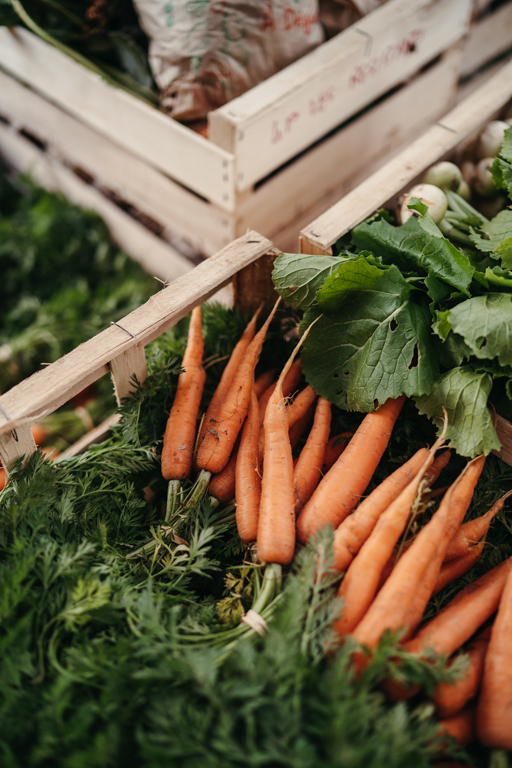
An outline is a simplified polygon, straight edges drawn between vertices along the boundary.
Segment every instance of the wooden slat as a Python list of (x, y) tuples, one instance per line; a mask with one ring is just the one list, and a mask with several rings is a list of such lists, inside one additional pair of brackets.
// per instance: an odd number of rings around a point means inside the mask
[(36, 445), (29, 426), (25, 425), (0, 435), (0, 458), (5, 469), (9, 472), (12, 468), (18, 459), (25, 456), (25, 462), (36, 449)]
[(0, 404), (9, 416), (9, 421), (0, 412), (0, 435), (22, 424), (33, 424), (46, 414), (52, 412), (89, 384), (96, 380), (105, 372), (110, 361), (138, 344), (146, 345), (175, 324), (197, 305), (207, 300), (229, 281), (238, 270), (251, 263), (273, 246), (270, 241), (254, 231), (249, 231), (244, 237), (240, 238), (155, 295), (145, 304), (118, 322), (134, 336), (116, 326), (110, 327), (56, 362), (22, 382), (0, 397)]
[(110, 86), (99, 76), (21, 27), (0, 28), (0, 65), (48, 97), (64, 109), (146, 161), (226, 210), (232, 210), (234, 203), (234, 159), (231, 154), (147, 104), (118, 88)]
[(498, 452), (493, 452), (508, 464), (512, 466), (512, 424), (501, 416), (496, 416), (496, 430), (499, 439), (502, 444), (502, 449)]
[(424, 65), (463, 37), (467, 29), (472, 0), (391, 0), (383, 6), (292, 65), (211, 114), (209, 120), (211, 139), (236, 155), (237, 170), (236, 179), (237, 189), (241, 191), (248, 188), (319, 138), (399, 83), (403, 82)]
[(4, 125), (0, 123), (0, 155), (13, 167), (20, 171), (29, 172), (36, 181), (49, 190), (59, 191), (79, 206), (95, 210), (105, 221), (113, 238), (119, 246), (143, 266), (146, 271), (164, 281), (170, 281), (190, 271), (194, 267), (190, 261), (167, 243), (145, 228), (107, 198), (98, 190), (82, 181), (56, 159), (38, 149), (34, 144)]
[(460, 46), (456, 46), (446, 53), (439, 62), (353, 121), (332, 136), (302, 155), (261, 185), (237, 207), (237, 236), (250, 226), (273, 240), (277, 246), (284, 249), (290, 231), (296, 249), (298, 232), (314, 218), (320, 215), (364, 178), (379, 167), (428, 126), (448, 111), (454, 102), (461, 54)]
[(141, 342), (132, 347), (111, 360), (110, 363), (110, 368), (113, 381), (115, 394), (118, 405), (120, 405), (123, 398), (130, 394), (133, 389), (132, 378), (134, 374), (141, 385), (147, 379), (147, 364), (144, 346)]
[(461, 77), (466, 78), (486, 64), (512, 48), (512, 1), (508, 2), (491, 13), (486, 14), (482, 19), (478, 19), (472, 24), (464, 46), (464, 53), (461, 66)]
[(7, 118), (18, 128), (24, 129), (45, 143), (48, 152), (72, 166), (77, 166), (94, 178), (96, 184), (113, 191), (136, 208), (185, 239), (198, 251), (207, 255), (215, 253), (234, 239), (234, 229), (231, 215), (194, 194), (96, 130), (70, 115), (12, 77), (0, 71), (0, 115)]
[(309, 241), (324, 251), (328, 250), (340, 237), (366, 218), (402, 189), (433, 163), (470, 136), (512, 97), (512, 64), (508, 64), (496, 75), (444, 117), (435, 125), (370, 177), (300, 232), (303, 242)]

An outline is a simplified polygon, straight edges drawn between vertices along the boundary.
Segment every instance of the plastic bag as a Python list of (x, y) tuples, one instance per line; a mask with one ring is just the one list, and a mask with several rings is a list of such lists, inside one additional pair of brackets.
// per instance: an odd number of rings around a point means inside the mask
[(251, 88), (319, 45), (324, 39), (323, 29), (318, 22), (318, 0), (273, 0), (269, 3), (258, 0), (146, 0), (134, 0), (141, 26), (150, 39), (149, 59), (155, 81), (159, 87), (161, 108), (176, 119), (186, 121), (198, 119)]

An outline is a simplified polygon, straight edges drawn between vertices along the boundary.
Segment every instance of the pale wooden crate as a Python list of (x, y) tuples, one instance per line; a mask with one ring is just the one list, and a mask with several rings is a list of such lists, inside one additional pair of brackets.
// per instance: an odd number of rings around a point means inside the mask
[[(186, 239), (197, 252), (209, 256), (253, 226), (282, 247), (294, 246), (297, 232), (318, 213), (407, 142), (419, 130), (435, 121), (453, 102), (463, 50), (455, 45), (467, 31), (472, 0), (393, 0), (281, 72), (210, 115), (210, 140), (203, 137), (115, 87), (23, 29), (0, 29), (0, 65), (8, 74), (0, 78), (0, 116), (41, 141), (55, 161), (84, 170), (98, 186), (111, 191), (157, 222), (167, 231)], [(402, 83), (402, 88), (343, 125), (374, 101)], [(276, 124), (283, 137), (275, 142)], [(419, 70), (435, 61), (428, 71)]]
[[(333, 255), (332, 246), (343, 236), (378, 209), (395, 205), (398, 197), (434, 163), (454, 155), (474, 139), (485, 124), (496, 116), (512, 99), (512, 63), (509, 63), (438, 122), (396, 156), (302, 230), (299, 240), (300, 253), (322, 255)], [(497, 416), (497, 432), (503, 447), (499, 455), (512, 466), (512, 425), (502, 417)]]
[[(57, 361), (41, 370), (0, 396), (0, 458), (7, 472), (21, 456), (29, 457), (36, 449), (30, 427), (68, 401), (75, 395), (107, 373), (111, 373), (118, 402), (132, 389), (131, 377), (135, 374), (141, 384), (147, 377), (145, 346), (172, 327), (195, 307), (212, 297), (234, 279), (240, 279), (246, 269), (252, 270), (249, 280), (254, 296), (258, 302), (258, 270), (253, 268), (253, 262), (272, 261), (278, 254), (271, 241), (253, 230), (244, 235), (153, 296), (142, 306)], [(72, 449), (74, 455), (105, 435), (116, 417), (112, 417)], [(265, 270), (262, 290), (268, 290), (265, 281), (269, 270)]]
[(464, 42), (463, 56), (461, 66), (461, 78), (466, 79), (508, 52), (512, 50), (512, 0), (506, 2), (493, 9), (491, 0), (475, 0), (473, 10), (473, 16), (468, 34)]

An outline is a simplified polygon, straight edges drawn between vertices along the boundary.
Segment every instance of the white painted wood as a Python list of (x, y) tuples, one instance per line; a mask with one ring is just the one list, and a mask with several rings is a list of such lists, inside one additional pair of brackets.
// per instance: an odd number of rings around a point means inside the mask
[(188, 241), (198, 252), (210, 255), (221, 249), (235, 237), (230, 215), (204, 200), (173, 181), (167, 176), (105, 136), (59, 108), (12, 77), (0, 71), (0, 114), (10, 120), (16, 127), (26, 130), (45, 143), (48, 152), (69, 165), (83, 169), (95, 179), (96, 184), (113, 191), (126, 201)]
[(439, 158), (451, 151), (475, 132), (512, 97), (512, 63), (508, 63), (492, 78), (400, 153), (300, 232), (302, 247), (306, 249), (308, 241), (325, 253), (343, 235), (371, 214), (396, 194)]
[(300, 157), (260, 186), (237, 207), (237, 236), (251, 226), (274, 241), (275, 245), (285, 251), (291, 241), (296, 249), (298, 232), (310, 221), (322, 213), (409, 142), (448, 111), (454, 102), (461, 54), (460, 45), (446, 53), (439, 62), (339, 131)]
[(4, 125), (0, 123), (0, 153), (8, 163), (18, 170), (27, 171), (43, 186), (51, 190), (60, 191), (81, 207), (93, 209), (102, 216), (109, 228), (112, 236), (119, 246), (143, 266), (146, 271), (167, 283), (193, 269), (193, 264), (164, 241), (156, 236), (102, 195), (100, 191), (82, 181), (58, 161), (40, 150), (32, 143)]
[(246, 189), (394, 86), (408, 78), (426, 63), (463, 37), (467, 29), (472, 0), (392, 0), (306, 56), (210, 115), (210, 137), (237, 156), (236, 183), (239, 191)]
[(464, 46), (464, 54), (461, 66), (461, 78), (467, 77), (487, 63), (495, 59), (507, 50), (512, 49), (512, 2), (510, 1), (491, 13), (486, 14), (472, 24)]
[(232, 155), (205, 138), (168, 117), (155, 108), (121, 90), (110, 85), (97, 75), (23, 28), (0, 28), (0, 65), (94, 128), (146, 161), (226, 210), (232, 210), (234, 203), (234, 159)]
[(197, 305), (207, 300), (231, 280), (232, 276), (240, 269), (254, 261), (272, 248), (272, 243), (257, 232), (250, 231), (243, 237), (238, 239), (187, 274), (176, 280), (119, 322), (132, 336), (113, 326), (105, 330), (53, 364), (38, 372), (4, 394), (0, 398), (0, 404), (9, 417), (8, 421), (0, 412), (0, 435), (22, 425), (31, 425), (53, 411), (106, 372), (108, 364), (115, 358), (138, 344), (147, 344), (175, 324)]
[[(132, 377), (135, 375), (140, 384), (144, 383), (147, 377), (147, 365), (144, 344), (140, 343), (130, 348), (110, 361), (110, 367), (117, 403), (120, 405), (124, 397), (128, 396), (133, 389)], [(118, 326), (119, 333), (126, 333), (121, 327), (122, 322)]]
[(25, 457), (24, 464), (36, 449), (36, 445), (29, 426), (24, 425), (10, 431), (7, 431), (0, 435), (0, 458), (4, 468), (9, 472), (17, 461), (23, 456)]

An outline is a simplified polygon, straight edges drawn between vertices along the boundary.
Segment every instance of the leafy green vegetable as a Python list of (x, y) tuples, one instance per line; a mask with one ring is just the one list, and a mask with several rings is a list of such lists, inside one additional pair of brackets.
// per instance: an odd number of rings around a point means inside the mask
[(449, 285), (469, 295), (468, 290), (474, 271), (466, 255), (444, 238), (435, 237), (422, 229), (416, 218), (411, 218), (405, 226), (395, 227), (383, 220), (368, 223), (364, 222), (355, 227), (352, 233), (353, 242), (360, 249), (368, 250), (378, 257), (386, 264), (394, 264), (404, 271), (437, 277)]
[(492, 293), (484, 296), (473, 298), (461, 303), (445, 314), (447, 321), (455, 333), (463, 337), (466, 344), (477, 358), (486, 359), (498, 358), (500, 365), (512, 365), (512, 295), (508, 294)]
[(470, 231), (470, 239), (481, 252), (488, 253), (497, 253), (493, 258), (504, 258), (509, 264), (503, 263), (503, 267), (508, 268), (512, 265), (512, 259), (510, 258), (512, 251), (512, 211), (507, 209), (501, 211), (490, 221), (480, 227), (482, 235), (473, 229)]
[(326, 278), (337, 268), (341, 261), (340, 257), (309, 256), (298, 254), (282, 254), (274, 263), (273, 280), (277, 290), (292, 307), (300, 309), (307, 309), (315, 299), (317, 291), (321, 288)]
[(462, 366), (450, 370), (442, 375), (429, 394), (415, 398), (420, 414), (425, 414), (439, 425), (438, 434), (441, 430), (444, 406), (448, 416), (448, 428), (445, 436), (450, 440), (450, 444), (460, 455), (472, 457), (483, 453), (487, 454), (493, 450), (499, 450), (501, 446), (487, 408), (487, 401), (492, 385), (492, 378), (486, 373), (476, 373), (470, 366)]
[(323, 316), (313, 327), (303, 348), (302, 361), (309, 382), (317, 392), (341, 407), (351, 410), (372, 410), (390, 397), (397, 397), (404, 392), (409, 395), (426, 393), (430, 390), (437, 375), (436, 357), (430, 332), (430, 314), (423, 295), (415, 291), (394, 266), (383, 270), (362, 259), (344, 262), (327, 280), (316, 296), (319, 304), (305, 314), (303, 328), (322, 312)]

